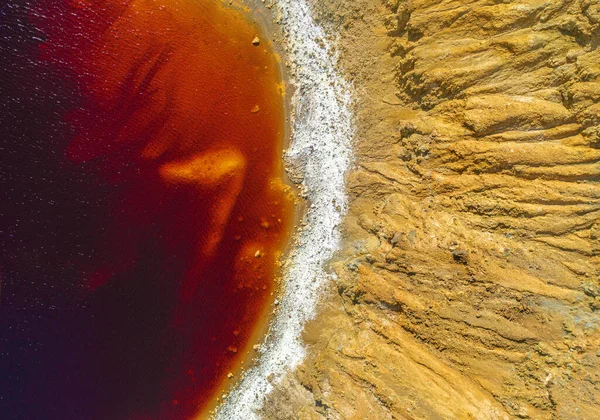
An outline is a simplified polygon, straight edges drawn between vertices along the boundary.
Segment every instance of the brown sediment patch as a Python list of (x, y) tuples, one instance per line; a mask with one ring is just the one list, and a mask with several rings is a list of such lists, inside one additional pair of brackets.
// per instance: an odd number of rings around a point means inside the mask
[[(11, 152), (4, 163), (15, 171), (2, 181), (7, 202), (23, 203), (2, 217), (2, 228), (12, 234), (2, 237), (3, 326), (16, 332), (4, 338), (16, 368), (2, 368), (15, 395), (3, 412), (36, 417), (50, 412), (88, 418), (190, 418), (206, 406), (255, 338), (274, 299), (279, 256), (285, 248), (293, 221), (293, 195), (284, 181), (282, 153), (286, 127), (280, 64), (262, 31), (238, 11), (215, 1), (106, 1), (93, 7), (83, 2), (60, 2), (50, 5), (24, 4), (32, 34), (26, 47), (8, 61), (25, 74), (4, 71), (22, 83), (7, 92), (8, 98), (43, 98), (49, 109), (31, 103), (24, 111), (12, 106), (4, 146)], [(35, 323), (23, 324), (23, 301), (39, 301)], [(27, 340), (42, 350), (37, 354), (17, 351)], [(36, 151), (27, 150), (27, 144), (36, 144)], [(31, 157), (39, 166), (26, 164)], [(21, 15), (10, 16), (18, 24)]]

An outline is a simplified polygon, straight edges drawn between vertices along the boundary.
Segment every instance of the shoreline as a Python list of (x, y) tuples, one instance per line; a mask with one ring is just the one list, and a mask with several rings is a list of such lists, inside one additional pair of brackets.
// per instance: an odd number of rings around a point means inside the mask
[[(275, 302), (282, 292), (283, 285), (282, 276), (282, 269), (278, 268), (272, 281), (273, 290), (246, 344), (239, 352), (239, 356), (231, 369), (231, 376), (224, 376), (208, 402), (200, 409), (195, 418), (200, 419), (209, 419), (214, 417), (215, 413), (223, 403), (222, 397), (238, 387), (247, 370), (255, 365), (259, 356), (258, 348), (267, 336), (277, 308)], [(265, 47), (272, 53), (279, 66), (281, 88), (283, 93), (284, 119), (282, 125), (283, 130), (282, 149), (283, 154), (291, 142), (292, 130), (290, 122), (292, 107), (289, 90), (294, 89), (290, 82), (283, 58), (285, 52), (279, 40), (281, 28), (270, 21), (271, 13), (266, 4), (260, 1), (252, 0), (243, 0), (227, 1), (221, 0), (224, 8), (231, 8), (240, 12), (249, 23), (256, 28), (256, 35), (260, 40), (261, 48)], [(289, 178), (287, 169), (282, 161), (283, 168), (281, 178), (285, 185), (291, 189), (294, 200), (294, 214), (290, 217), (294, 219), (289, 223), (289, 238), (278, 259), (278, 264), (280, 268), (295, 247), (297, 232), (296, 228), (300, 223), (305, 210), (305, 203), (299, 198), (298, 185)]]
[(314, 23), (310, 8), (304, 1), (281, 0), (275, 4), (277, 19), (283, 33), (282, 48), (274, 47), (275, 51), (287, 52), (286, 58), (289, 62), (289, 81), (284, 77), (285, 85), (295, 88), (286, 102), (289, 106), (290, 143), (284, 155), (287, 176), (298, 188), (300, 197), (307, 203), (306, 211), (297, 213), (303, 218), (290, 243), (293, 247), (283, 263), (282, 280), (278, 309), (268, 324), (268, 333), (260, 346), (261, 350), (257, 361), (242, 377), (223, 403), (216, 408), (216, 419), (256, 419), (269, 392), (293, 369), (301, 362), (305, 354), (301, 336), (305, 323), (314, 317), (318, 299), (329, 278), (324, 266), (339, 247), (341, 235), (338, 229), (347, 208), (344, 177), (352, 161), (351, 141), (353, 136), (350, 90), (348, 83), (336, 70), (337, 58), (332, 47), (327, 43), (325, 31)]

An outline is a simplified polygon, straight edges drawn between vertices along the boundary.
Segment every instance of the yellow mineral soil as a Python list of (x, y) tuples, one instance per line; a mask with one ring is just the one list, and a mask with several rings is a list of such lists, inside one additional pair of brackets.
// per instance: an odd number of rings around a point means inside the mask
[(262, 413), (266, 419), (600, 419), (600, 49), (600, 2), (593, 0), (533, 0), (525, 1), (459, 0), (313, 0), (315, 18), (340, 38), (341, 70), (355, 86), (357, 167), (347, 176), (351, 207), (345, 222), (343, 249), (331, 268), (338, 277), (322, 300), (318, 317), (305, 330), (308, 358), (271, 395)]

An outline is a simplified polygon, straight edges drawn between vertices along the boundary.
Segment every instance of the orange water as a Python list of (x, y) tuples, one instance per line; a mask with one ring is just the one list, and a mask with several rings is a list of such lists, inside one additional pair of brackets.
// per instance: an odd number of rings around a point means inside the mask
[[(286, 243), (293, 214), (292, 199), (283, 181), (282, 150), (285, 123), (278, 60), (257, 27), (238, 11), (212, 0), (57, 0), (35, 3), (20, 2), (32, 34), (3, 66), (4, 78), (17, 79), (5, 96), (24, 97), (30, 112), (8, 101), (3, 147), (10, 152), (3, 162), (12, 174), (3, 180), (4, 202), (19, 203), (1, 216), (2, 327), (9, 351), (0, 376), (13, 378), (0, 383), (2, 392), (12, 394), (6, 413), (35, 418), (190, 419), (206, 405), (247, 344), (273, 292), (277, 258)], [(24, 309), (31, 300), (38, 303), (33, 321), (23, 322), (31, 313)], [(36, 346), (36, 354), (19, 350), (25, 341)], [(257, 35), (262, 39), (258, 46), (252, 43)]]

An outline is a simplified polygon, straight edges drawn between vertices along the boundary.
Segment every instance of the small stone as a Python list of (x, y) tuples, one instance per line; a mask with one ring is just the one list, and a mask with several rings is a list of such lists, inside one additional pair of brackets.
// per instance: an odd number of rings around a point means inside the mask
[(260, 38), (257, 36), (253, 39), (252, 44), (255, 46), (259, 46), (260, 44)]
[(577, 61), (579, 55), (581, 55), (582, 51), (580, 50), (569, 50), (566, 55), (566, 61), (569, 63), (573, 63)]
[(228, 373), (227, 377), (230, 379), (233, 378), (234, 374), (233, 376), (233, 373), (229, 372), (231, 373)]
[(452, 251), (452, 255), (455, 262), (466, 265), (468, 262), (468, 251), (462, 250)]
[(396, 231), (393, 235), (390, 242), (391, 242), (391, 244), (395, 246), (396, 245), (400, 242), (403, 236), (403, 233), (398, 231)]

